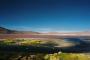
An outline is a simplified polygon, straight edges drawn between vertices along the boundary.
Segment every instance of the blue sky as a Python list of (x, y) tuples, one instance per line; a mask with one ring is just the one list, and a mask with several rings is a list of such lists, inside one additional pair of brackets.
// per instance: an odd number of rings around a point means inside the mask
[(59, 32), (66, 32), (85, 31), (89, 31), (90, 29), (90, 1), (88, 0), (0, 0), (0, 26), (1, 26), (12, 29), (20, 30), (24, 30), (29, 31), (29, 30), (42, 32), (54, 32), (52, 31), (56, 32), (58, 31)]

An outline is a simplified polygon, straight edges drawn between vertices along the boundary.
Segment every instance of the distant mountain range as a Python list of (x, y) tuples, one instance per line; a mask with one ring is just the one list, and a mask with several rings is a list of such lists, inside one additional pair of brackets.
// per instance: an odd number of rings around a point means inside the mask
[(90, 37), (90, 32), (89, 31), (79, 32), (53, 32), (43, 33), (31, 31), (21, 31), (13, 30), (2, 27), (0, 27), (0, 34), (33, 34), (46, 35), (64, 35), (68, 36), (66, 35), (70, 36), (68, 35), (72, 36), (76, 36), (81, 35), (79, 36), (84, 35), (89, 35)]
[(44, 34), (49, 35), (58, 35), (69, 36), (69, 35), (72, 36), (90, 36), (90, 32), (88, 31), (84, 31), (82, 32), (49, 32)]
[(0, 27), (0, 34), (39, 34), (41, 33), (30, 31), (22, 31), (12, 30), (2, 27)]

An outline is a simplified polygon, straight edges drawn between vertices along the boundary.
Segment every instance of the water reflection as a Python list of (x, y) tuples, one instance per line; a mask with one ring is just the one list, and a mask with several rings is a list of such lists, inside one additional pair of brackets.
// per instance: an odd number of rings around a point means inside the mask
[(79, 38), (65, 38), (64, 41), (76, 44), (85, 44), (85, 41), (84, 41)]

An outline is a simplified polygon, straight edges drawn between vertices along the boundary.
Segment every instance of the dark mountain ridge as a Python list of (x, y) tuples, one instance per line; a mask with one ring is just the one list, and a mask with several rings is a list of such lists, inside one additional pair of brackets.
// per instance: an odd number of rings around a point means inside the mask
[(0, 34), (40, 34), (38, 32), (28, 31), (22, 31), (12, 30), (2, 27), (0, 27)]

